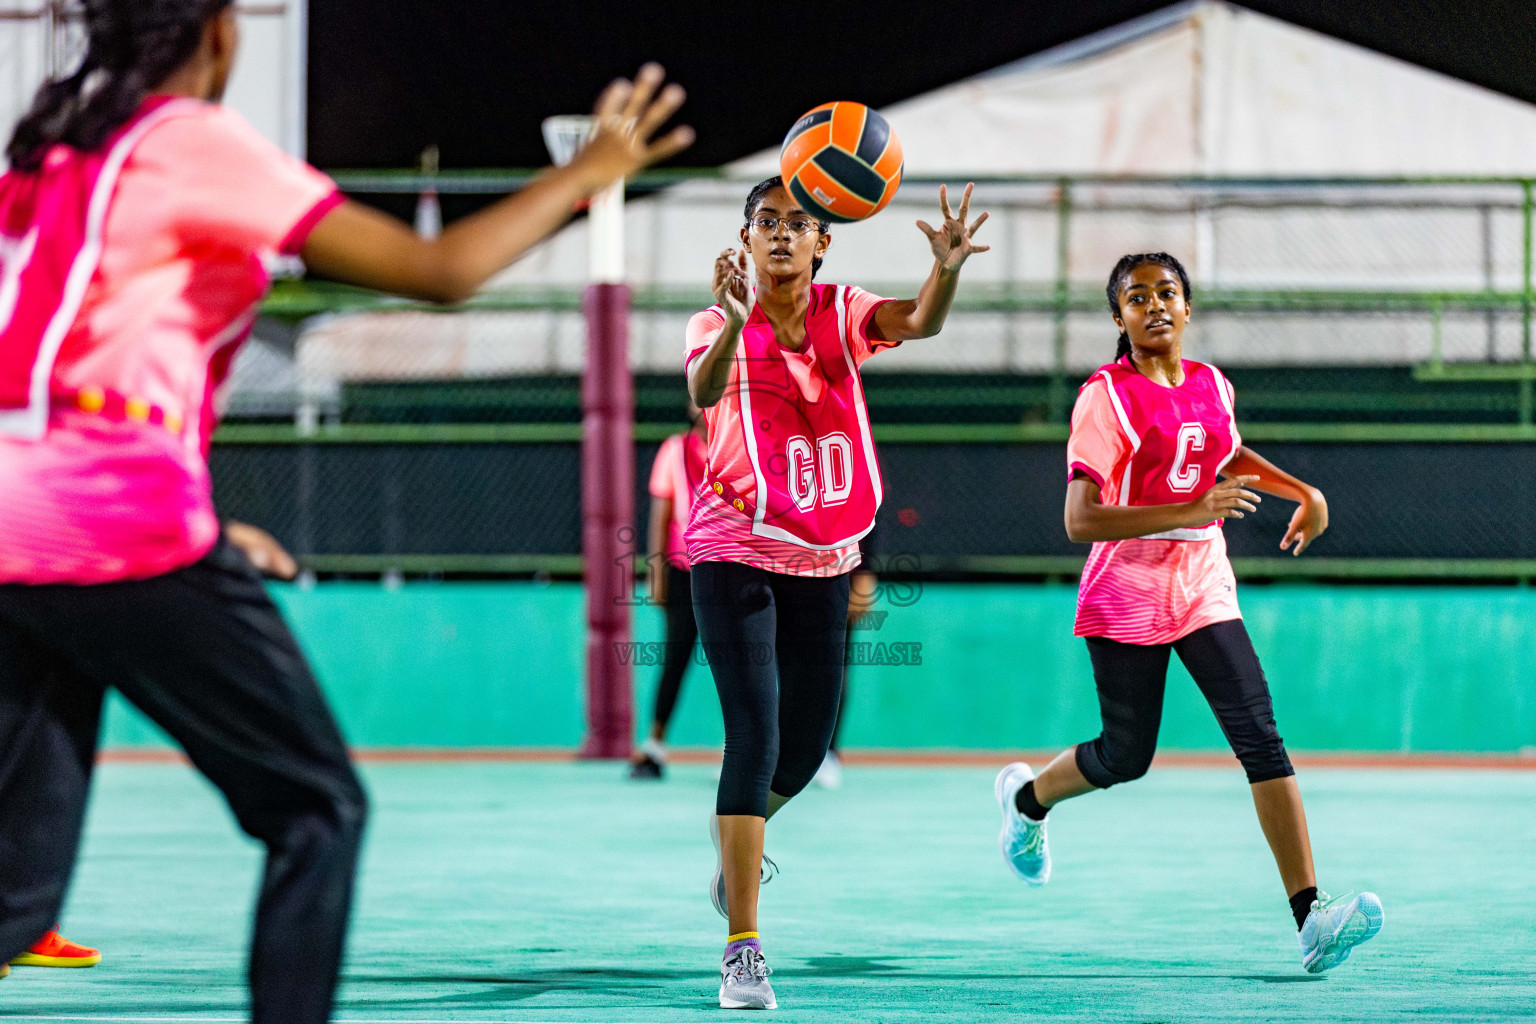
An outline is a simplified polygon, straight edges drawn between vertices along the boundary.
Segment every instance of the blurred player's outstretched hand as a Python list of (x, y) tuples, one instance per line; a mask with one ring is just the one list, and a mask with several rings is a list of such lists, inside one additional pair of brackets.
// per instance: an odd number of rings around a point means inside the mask
[(692, 144), (696, 135), (691, 127), (681, 126), (658, 138), (652, 138), (681, 106), (686, 97), (685, 89), (675, 83), (662, 86), (666, 74), (659, 64), (649, 63), (641, 68), (634, 81), (618, 78), (603, 91), (594, 108), (596, 123), (593, 134), (573, 161), (587, 189), (593, 193), (652, 164), (666, 160)]

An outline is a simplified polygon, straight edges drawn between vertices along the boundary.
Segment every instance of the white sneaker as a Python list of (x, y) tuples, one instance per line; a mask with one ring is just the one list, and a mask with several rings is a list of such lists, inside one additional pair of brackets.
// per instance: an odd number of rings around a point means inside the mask
[(665, 745), (653, 738), (649, 738), (639, 746), (640, 760), (630, 762), (629, 778), (635, 780), (662, 780), (665, 776), (668, 759)]
[(1383, 911), (1379, 898), (1371, 892), (1349, 893), (1332, 898), (1320, 890), (1297, 937), (1304, 969), (1310, 973), (1320, 973), (1343, 963), (1354, 947), (1374, 937), (1383, 925)]
[(1050, 876), (1051, 864), (1045, 821), (1035, 822), (1017, 811), (1015, 801), (1016, 795), (1035, 775), (1028, 764), (1014, 761), (999, 772), (994, 785), (994, 794), (1002, 812), (1003, 824), (999, 839), (1000, 848), (1009, 867), (1016, 876), (1031, 886), (1045, 885)]
[(777, 1003), (773, 990), (767, 979), (772, 972), (761, 953), (751, 946), (747, 946), (723, 961), (721, 967), (722, 980), (719, 992), (719, 1004), (721, 1008), (734, 1009), (777, 1009)]
[[(710, 835), (716, 854), (716, 866), (710, 888), (710, 898), (712, 904), (722, 918), (729, 919), (726, 891), (723, 870), (723, 861), (718, 821), (718, 815), (711, 814), (709, 824)], [(760, 885), (767, 884), (777, 873), (776, 863), (764, 853), (760, 870)]]
[(813, 778), (813, 783), (826, 790), (835, 790), (840, 789), (843, 780), (842, 769), (839, 757), (834, 751), (829, 750)]

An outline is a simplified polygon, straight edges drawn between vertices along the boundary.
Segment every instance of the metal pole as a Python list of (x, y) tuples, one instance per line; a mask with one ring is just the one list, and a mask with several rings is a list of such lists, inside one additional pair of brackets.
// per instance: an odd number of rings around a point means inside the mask
[(1053, 351), (1053, 363), (1048, 388), (1048, 422), (1063, 422), (1067, 417), (1066, 355), (1068, 336), (1068, 316), (1070, 300), (1069, 260), (1070, 254), (1070, 223), (1072, 203), (1071, 179), (1062, 178), (1058, 186), (1057, 227), (1057, 266), (1056, 270)]
[(591, 282), (583, 300), (589, 345), (583, 380), (582, 502), (584, 573), (587, 627), (587, 733), (580, 752), (584, 758), (624, 758), (630, 753), (633, 731), (631, 658), (626, 655), (631, 635), (631, 586), (635, 536), (634, 521), (633, 382), (628, 363), (628, 334), (631, 300), (629, 288), (624, 284), (623, 182), (594, 199), (588, 216), (591, 235)]

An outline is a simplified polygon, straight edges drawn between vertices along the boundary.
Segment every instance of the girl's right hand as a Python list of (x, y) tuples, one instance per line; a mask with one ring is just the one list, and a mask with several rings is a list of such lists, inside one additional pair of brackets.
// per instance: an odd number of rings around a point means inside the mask
[(712, 291), (716, 301), (725, 312), (727, 322), (738, 327), (745, 323), (750, 313), (750, 292), (747, 274), (747, 257), (745, 252), (726, 248), (716, 259), (713, 270)]
[(1257, 512), (1257, 505), (1262, 499), (1259, 494), (1247, 489), (1248, 485), (1258, 480), (1259, 476), (1239, 475), (1220, 480), (1202, 495), (1188, 504), (1191, 511), (1190, 527), (1203, 525), (1217, 519), (1232, 518), (1243, 519), (1247, 512)]
[(681, 106), (686, 95), (682, 87), (673, 82), (657, 92), (666, 75), (660, 64), (649, 63), (642, 67), (633, 83), (624, 79), (615, 80), (600, 95), (594, 109), (596, 128), (571, 163), (587, 192), (594, 194), (650, 165), (667, 159), (691, 145), (695, 137), (693, 129), (682, 125), (654, 142), (652, 137)]

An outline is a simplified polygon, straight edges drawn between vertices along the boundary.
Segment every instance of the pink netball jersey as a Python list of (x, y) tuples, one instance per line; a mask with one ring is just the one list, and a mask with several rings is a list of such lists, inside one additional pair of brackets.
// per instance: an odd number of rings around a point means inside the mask
[[(790, 575), (827, 576), (849, 572), (858, 565), (858, 540), (872, 528), (883, 490), (858, 367), (874, 353), (896, 343), (870, 340), (867, 330), (876, 308), (887, 300), (853, 287), (813, 284), (806, 319), (806, 340), (798, 352), (780, 345), (760, 306), (754, 305), (739, 343), (724, 397), (704, 413), (708, 430), (707, 478), (701, 499), (695, 502), (685, 537), (690, 562), (735, 561)], [(693, 316), (687, 329), (687, 366), (707, 349), (725, 322), (718, 306)]]
[(341, 199), (330, 179), (271, 145), (232, 110), (195, 100), (160, 96), (148, 99), (132, 120), (92, 154), (55, 145), (35, 174), (11, 172), (0, 181), (0, 582), (88, 584), (153, 576), (190, 564), (207, 552), (219, 534), (205, 454), (217, 419), (218, 393), (269, 283), (262, 258), (300, 249), (309, 231)]
[[(1209, 489), (1242, 444), (1235, 422), (1233, 387), (1215, 366), (1183, 360), (1184, 381), (1176, 387), (1164, 387), (1146, 378), (1124, 357), (1096, 371), (1081, 389), (1073, 413), (1068, 452), (1069, 477), (1081, 472), (1098, 484), (1105, 505), (1154, 505), (1187, 502)], [(1075, 633), (1137, 644), (1169, 643), (1211, 623), (1241, 618), (1220, 520), (1195, 528), (1174, 530), (1140, 538), (1094, 543), (1080, 582)]]
[(671, 565), (683, 570), (690, 568), (684, 534), (695, 498), (703, 486), (707, 456), (706, 442), (697, 432), (692, 430), (666, 438), (661, 445), (652, 468), (649, 489), (651, 496), (672, 501), (672, 515), (668, 528), (664, 555)]

